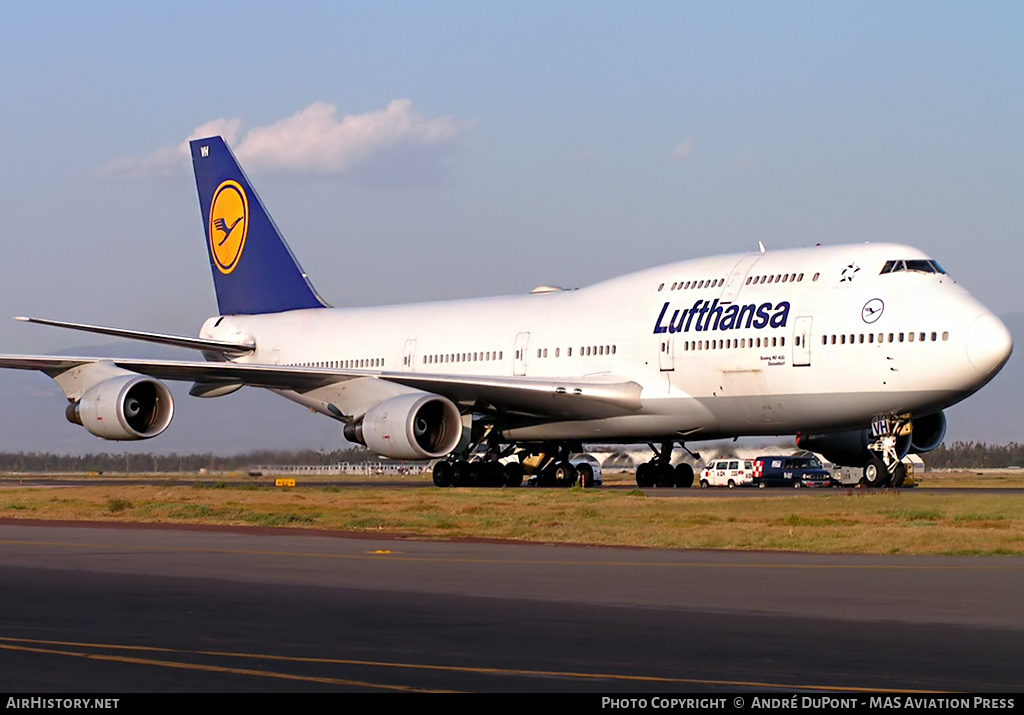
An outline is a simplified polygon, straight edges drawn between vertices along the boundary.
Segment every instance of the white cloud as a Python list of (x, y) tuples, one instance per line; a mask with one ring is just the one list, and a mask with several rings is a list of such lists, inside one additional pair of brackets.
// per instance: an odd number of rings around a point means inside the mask
[[(419, 114), (409, 99), (396, 99), (381, 110), (339, 117), (337, 106), (324, 102), (316, 102), (293, 115), (268, 126), (252, 128), (242, 134), (242, 119), (218, 119), (202, 124), (190, 134), (190, 138), (219, 135), (225, 138), (238, 158), (248, 170), (297, 174), (345, 174), (360, 170), (372, 170), (373, 159), (387, 155), (393, 165), (396, 154), (408, 153), (422, 165), (425, 150), (437, 160), (460, 136), (474, 126), (475, 122), (460, 122), (449, 116), (430, 119)], [(126, 157), (107, 164), (102, 171), (105, 175), (132, 178), (165, 178), (187, 173), (189, 169), (188, 141), (177, 146), (161, 148), (146, 157)]]
[(693, 147), (692, 140), (688, 139), (676, 146), (672, 151), (670, 155), (671, 160), (676, 161), (682, 161), (687, 159), (692, 155)]
[(185, 157), (189, 157), (188, 146), (188, 140), (221, 135), (229, 145), (233, 146), (237, 144), (242, 122), (241, 118), (225, 119), (221, 118), (207, 122), (197, 127), (179, 147)]

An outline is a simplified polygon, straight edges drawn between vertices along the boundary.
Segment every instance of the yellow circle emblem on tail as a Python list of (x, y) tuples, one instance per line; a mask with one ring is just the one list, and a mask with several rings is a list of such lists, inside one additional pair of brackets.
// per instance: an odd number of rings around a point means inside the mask
[(242, 255), (247, 235), (249, 212), (247, 195), (241, 185), (234, 181), (228, 180), (220, 184), (214, 194), (211, 204), (208, 231), (212, 255), (217, 268), (224, 274), (229, 274), (235, 269)]

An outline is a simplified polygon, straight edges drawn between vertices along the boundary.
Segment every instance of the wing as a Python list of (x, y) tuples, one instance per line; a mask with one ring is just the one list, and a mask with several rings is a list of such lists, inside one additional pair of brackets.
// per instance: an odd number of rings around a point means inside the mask
[(491, 377), (288, 366), (230, 362), (231, 358), (251, 353), (255, 348), (254, 342), (231, 342), (37, 318), (17, 317), (22, 321), (203, 351), (213, 361), (182, 361), (81, 357), (28, 356), (0, 356), (0, 368), (39, 370), (54, 378), (78, 367), (92, 363), (102, 363), (158, 379), (195, 382), (191, 394), (204, 395), (215, 389), (248, 386), (305, 393), (359, 378), (372, 378), (444, 396), (467, 409), (563, 419), (592, 419), (628, 414), (641, 409), (641, 387), (635, 382), (609, 375), (566, 378)]
[(478, 411), (503, 412), (567, 419), (597, 419), (634, 413), (642, 408), (641, 396), (642, 388), (638, 383), (611, 375), (600, 375), (587, 378), (565, 378), (485, 377), (438, 375), (411, 373), (386, 373), (379, 377), (384, 380), (445, 396), (457, 403), (472, 407)]
[(0, 356), (0, 368), (39, 370), (54, 378), (68, 371), (88, 364), (101, 363), (158, 379), (194, 382), (198, 384), (251, 386), (304, 393), (359, 378), (369, 378), (402, 385), (444, 396), (464, 406), (482, 410), (567, 419), (591, 419), (629, 414), (641, 408), (641, 386), (635, 382), (608, 375), (560, 380), (556, 378), (484, 377), (282, 366), (225, 362), (177, 361), (86, 357)]

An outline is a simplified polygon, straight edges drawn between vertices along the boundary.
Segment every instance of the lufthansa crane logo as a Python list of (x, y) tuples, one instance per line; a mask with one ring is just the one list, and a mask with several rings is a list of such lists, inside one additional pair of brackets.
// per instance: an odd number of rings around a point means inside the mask
[(221, 183), (216, 190), (211, 203), (208, 233), (214, 262), (222, 274), (230, 274), (236, 267), (243, 253), (248, 230), (249, 209), (247, 195), (240, 184), (230, 179)]
[(884, 308), (884, 304), (881, 299), (875, 298), (866, 302), (862, 309), (862, 320), (866, 323), (870, 324), (876, 322), (882, 315)]

